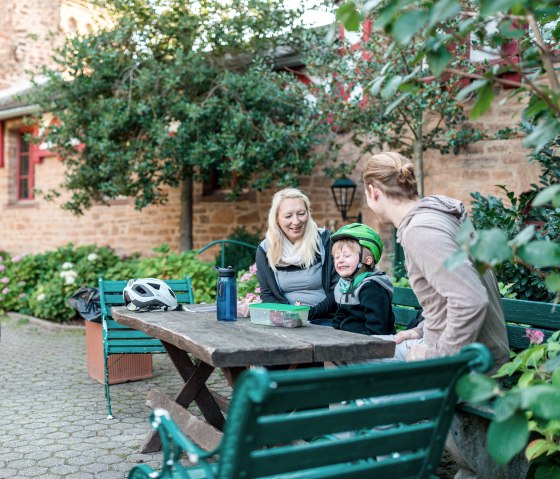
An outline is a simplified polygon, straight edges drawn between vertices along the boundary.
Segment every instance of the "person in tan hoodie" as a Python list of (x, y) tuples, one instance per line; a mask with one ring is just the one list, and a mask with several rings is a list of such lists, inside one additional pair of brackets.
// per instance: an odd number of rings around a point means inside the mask
[(397, 229), (397, 240), (402, 245), (405, 256), (405, 265), (411, 287), (423, 309), (424, 320), (415, 328), (400, 332), (393, 338), (397, 344), (396, 359), (415, 360), (455, 354), (463, 347), (474, 342), (483, 343), (490, 349), (498, 366), (509, 360), (509, 349), (500, 295), (495, 277), (491, 269), (481, 276), (469, 260), (454, 270), (445, 267), (444, 262), (460, 248), (456, 236), (468, 216), (462, 202), (455, 199), (438, 195), (419, 198), (413, 166), (409, 160), (398, 153), (388, 152), (374, 155), (366, 162), (363, 173), (368, 207), (385, 223), (392, 223)]

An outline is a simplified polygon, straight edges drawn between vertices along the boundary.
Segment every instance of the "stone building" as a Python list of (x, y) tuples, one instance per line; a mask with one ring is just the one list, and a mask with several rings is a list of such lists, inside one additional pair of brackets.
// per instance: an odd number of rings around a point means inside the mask
[[(87, 2), (70, 0), (0, 0), (3, 14), (0, 18), (0, 249), (15, 254), (42, 252), (67, 243), (109, 245), (122, 255), (137, 252), (150, 256), (154, 247), (166, 242), (174, 249), (179, 249), (179, 226), (180, 214), (179, 191), (170, 190), (170, 202), (162, 206), (151, 206), (139, 212), (128, 199), (116, 200), (109, 206), (94, 206), (82, 216), (77, 217), (59, 207), (67, 192), (54, 202), (46, 202), (32, 193), (34, 188), (45, 191), (58, 185), (64, 173), (64, 162), (39, 146), (29, 145), (23, 134), (30, 129), (24, 122), (24, 116), (34, 112), (33, 107), (18, 101), (16, 94), (30, 88), (28, 70), (39, 65), (50, 64), (53, 46), (62, 41), (66, 34), (94, 29), (97, 14)], [(443, 194), (453, 196), (469, 204), (471, 191), (501, 196), (501, 191), (495, 185), (504, 184), (517, 193), (528, 189), (538, 178), (538, 165), (529, 164), (520, 139), (508, 140), (485, 140), (470, 146), (457, 155), (441, 155), (430, 151), (425, 154), (425, 194)], [(236, 227), (245, 227), (248, 231), (265, 230), (268, 208), (273, 191), (262, 192), (248, 191), (233, 203), (227, 201), (223, 191), (203, 189), (202, 185), (196, 183), (194, 194), (193, 240), (196, 250), (212, 240), (227, 238)], [(318, 166), (313, 175), (301, 179), (301, 187), (311, 198), (314, 217), (320, 226), (335, 228), (343, 224), (335, 207), (330, 189), (332, 182)], [(494, 109), (480, 120), (481, 126), (492, 132), (516, 124), (521, 106), (507, 103), (500, 107), (496, 101)], [(387, 253), (392, 250), (392, 227), (378, 225), (367, 209), (359, 173), (353, 175), (358, 188), (350, 215), (363, 212), (363, 221), (381, 230), (385, 240)], [(350, 143), (341, 150), (340, 159), (359, 157), (359, 152)], [(54, 33), (53, 41), (48, 39), (49, 31)]]

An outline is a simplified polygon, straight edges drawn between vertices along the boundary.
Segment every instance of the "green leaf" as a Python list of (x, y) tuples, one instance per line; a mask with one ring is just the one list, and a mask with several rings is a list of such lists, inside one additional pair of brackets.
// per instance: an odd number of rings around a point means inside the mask
[(556, 387), (560, 387), (560, 356), (558, 356), (554, 359), (558, 360), (555, 362), (557, 363), (551, 378), (551, 381), (552, 385)]
[(550, 203), (557, 199), (560, 195), (560, 184), (555, 184), (557, 185), (552, 185), (542, 190), (537, 194), (532, 202), (532, 206), (542, 206), (548, 203)]
[(494, 405), (495, 416), (496, 420), (502, 422), (508, 419), (513, 416), (517, 412), (520, 407), (521, 403), (521, 397), (519, 391), (508, 391), (505, 395), (497, 399)]
[(470, 116), (471, 120), (476, 120), (481, 116), (489, 109), (492, 104), (494, 97), (494, 92), (492, 83), (488, 83), (482, 87), (477, 90), (477, 98), (476, 102), (471, 111)]
[(471, 243), (475, 237), (474, 231), (475, 232), (473, 224), (469, 217), (461, 226), (459, 231), (457, 235), (457, 240), (460, 245), (467, 245)]
[(360, 22), (361, 18), (360, 14), (357, 9), (356, 5), (352, 0), (341, 5), (337, 10), (335, 14), (336, 20), (340, 22), (344, 25), (345, 29), (351, 31), (358, 31), (360, 27)]
[(385, 80), (385, 76), (379, 76), (372, 82), (369, 88), (370, 93), (374, 96), (377, 96), (379, 93), (384, 80)]
[(449, 270), (452, 271), (464, 264), (468, 260), (469, 256), (466, 251), (458, 251), (445, 260), (444, 267)]
[(518, 3), (518, 0), (480, 0), (480, 15), (483, 17), (487, 17), (497, 12), (506, 12)]
[(518, 386), (522, 388), (529, 386), (532, 382), (535, 376), (536, 372), (537, 371), (531, 370), (530, 371), (526, 371), (522, 374), (518, 380)]
[(535, 229), (534, 225), (530, 225), (517, 234), (510, 242), (511, 245), (517, 247), (525, 244), (532, 239), (535, 233)]
[(431, 8), (430, 13), (430, 20), (428, 25), (429, 29), (438, 23), (443, 21), (455, 15), (461, 11), (459, 1), (455, 0), (440, 0)]
[(381, 94), (381, 98), (387, 100), (393, 97), (402, 82), (402, 78), (400, 75), (396, 75), (388, 81), (384, 88), (382, 89)]
[(549, 241), (532, 241), (521, 247), (518, 251), (518, 255), (525, 261), (539, 268), (547, 267), (560, 266), (560, 245)]
[(499, 464), (505, 464), (511, 460), (515, 455), (521, 451), (527, 442), (529, 435), (528, 421), (524, 413), (518, 412), (505, 421), (500, 422), (493, 420), (489, 427), (487, 437), (487, 445), (490, 456)]
[(394, 38), (398, 43), (403, 44), (409, 42), (414, 35), (424, 27), (428, 19), (428, 13), (422, 10), (413, 10), (400, 15), (397, 19), (394, 24), (391, 32)]
[(560, 409), (558, 406), (560, 403), (560, 389), (548, 384), (542, 384), (528, 387), (521, 390), (522, 405), (524, 408), (532, 411), (534, 415), (543, 419), (560, 419)]
[(426, 59), (431, 72), (437, 77), (441, 75), (446, 67), (452, 59), (451, 55), (444, 45), (440, 45), (436, 50), (429, 50), (426, 55)]
[(483, 402), (495, 396), (498, 390), (497, 382), (483, 374), (473, 373), (464, 376), (457, 382), (456, 391), (459, 396), (466, 401), (473, 402)]
[(411, 93), (405, 93), (389, 104), (386, 109), (384, 113), (384, 115), (388, 115), (401, 103), (406, 99), (411, 96)]
[(503, 230), (496, 228), (489, 230), (484, 230), (479, 232), (475, 243), (471, 248), (470, 251), (474, 258), (482, 262), (487, 263), (493, 266), (511, 258), (512, 253), (506, 233)]
[(535, 479), (560, 479), (560, 470), (557, 465), (544, 464), (539, 466), (536, 470), (535, 475)]
[(459, 91), (456, 98), (459, 100), (462, 100), (466, 98), (469, 94), (485, 85), (488, 85), (489, 81), (487, 80), (475, 80), (467, 86)]
[(518, 367), (518, 365), (514, 363), (510, 362), (503, 364), (499, 369), (499, 370), (492, 376), (496, 378), (506, 376), (510, 376), (515, 372), (517, 371)]
[(538, 457), (547, 452), (549, 448), (546, 439), (537, 439), (530, 442), (525, 451), (525, 455), (528, 460), (531, 461)]
[(560, 274), (558, 273), (553, 273), (555, 272), (548, 274), (545, 279), (545, 284), (549, 292), (556, 292), (560, 291)]
[(556, 116), (542, 121), (538, 124), (529, 136), (527, 136), (523, 143), (527, 148), (534, 148), (536, 153), (543, 149), (546, 145), (560, 134), (560, 121)]

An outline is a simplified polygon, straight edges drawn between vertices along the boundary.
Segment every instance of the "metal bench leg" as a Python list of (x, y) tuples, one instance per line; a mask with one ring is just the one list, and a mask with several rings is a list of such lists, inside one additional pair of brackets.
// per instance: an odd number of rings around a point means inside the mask
[(111, 407), (110, 395), (109, 386), (109, 380), (108, 361), (108, 357), (104, 350), (104, 366), (105, 388), (105, 396), (107, 404), (107, 410), (108, 414), (107, 419), (113, 419)]

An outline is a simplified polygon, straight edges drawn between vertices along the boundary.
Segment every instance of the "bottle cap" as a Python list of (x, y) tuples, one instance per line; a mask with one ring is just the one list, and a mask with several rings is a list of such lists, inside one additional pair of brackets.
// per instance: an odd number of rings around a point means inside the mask
[(226, 267), (228, 268), (223, 268), (216, 266), (215, 267), (215, 268), (218, 272), (218, 276), (221, 277), (234, 277), (236, 272), (231, 266)]

